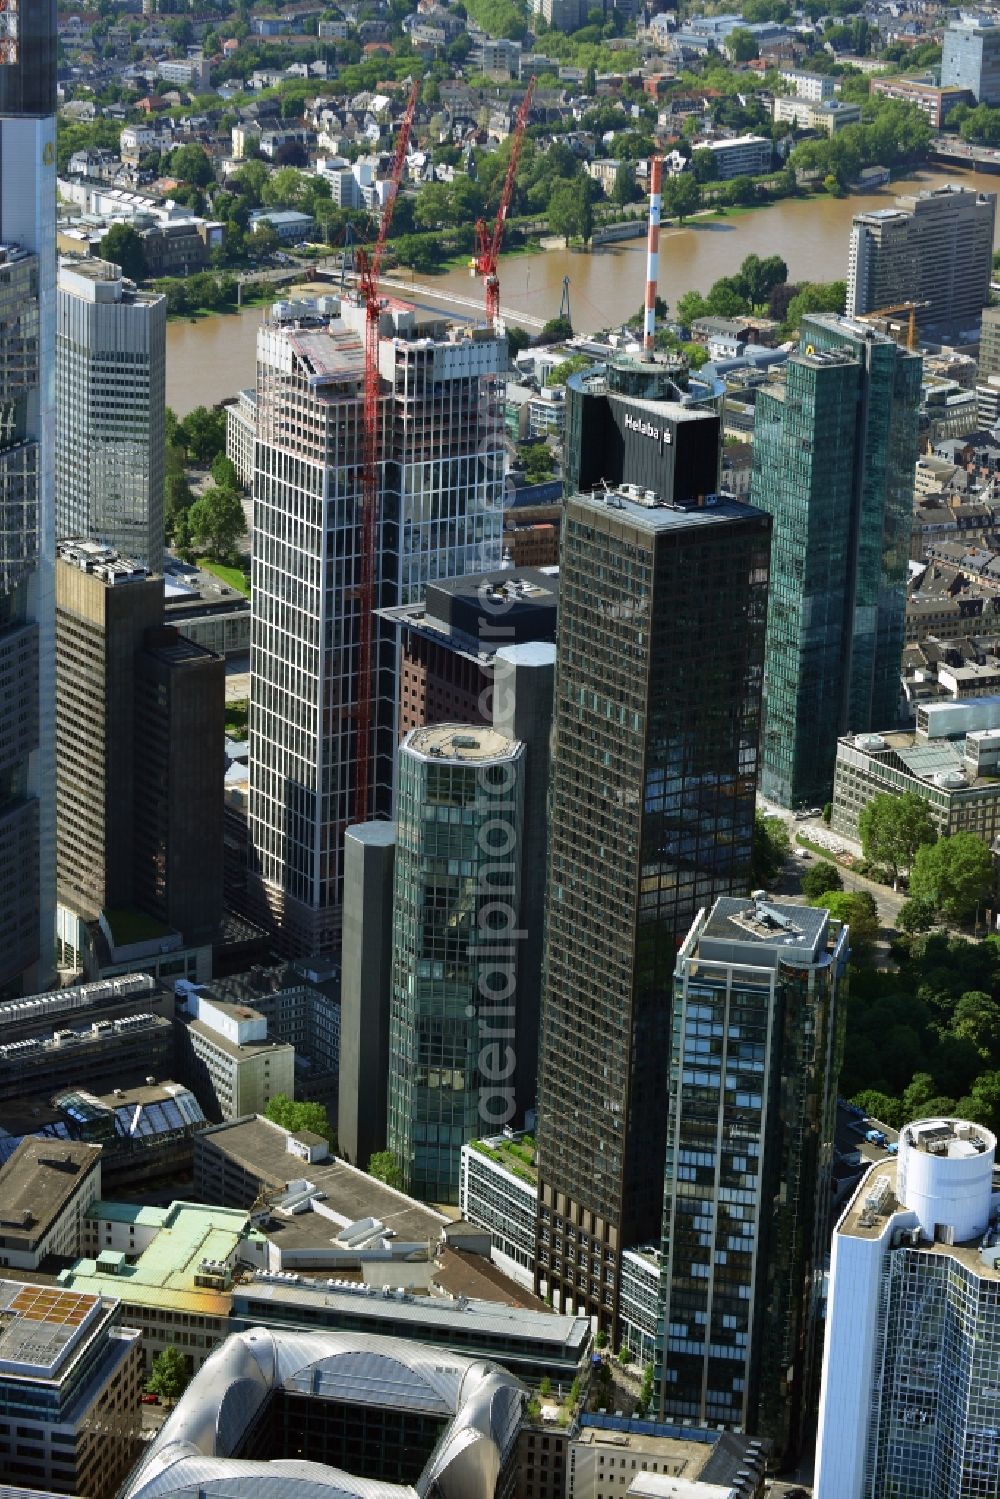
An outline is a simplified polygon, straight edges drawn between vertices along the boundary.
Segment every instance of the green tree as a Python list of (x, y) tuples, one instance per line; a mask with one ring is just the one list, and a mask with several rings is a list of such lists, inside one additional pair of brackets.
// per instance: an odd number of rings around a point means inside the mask
[(819, 861), (804, 872), (801, 882), (802, 893), (811, 899), (823, 896), (828, 892), (843, 890), (843, 878), (834, 864), (824, 861)]
[(901, 870), (910, 868), (920, 846), (934, 842), (936, 835), (925, 800), (916, 793), (911, 791), (898, 795), (885, 793), (875, 796), (860, 812), (858, 827), (864, 856), (871, 863), (886, 870), (895, 888)]
[(148, 272), (144, 245), (141, 236), (130, 224), (114, 224), (103, 237), (100, 243), (101, 258), (119, 265), (123, 275), (136, 282), (142, 281)]
[(701, 203), (701, 190), (699, 184), (690, 173), (685, 172), (668, 178), (664, 185), (663, 202), (667, 215), (676, 217), (681, 224), (685, 218), (697, 211)]
[(732, 60), (736, 63), (743, 63), (759, 57), (759, 47), (753, 34), (745, 28), (739, 27), (733, 30), (726, 39), (725, 48)]
[(214, 182), (215, 176), (211, 160), (202, 146), (195, 142), (178, 146), (170, 155), (170, 171), (172, 175), (189, 184), (199, 187), (205, 187)]
[(371, 1176), (389, 1186), (401, 1190), (403, 1183), (403, 1175), (398, 1163), (392, 1152), (387, 1150), (372, 1154), (368, 1164), (368, 1171)]
[(677, 299), (676, 309), (678, 318), (684, 327), (689, 329), (694, 321), (709, 315), (709, 309), (705, 298), (700, 292), (690, 291), (683, 294)]
[(936, 914), (933, 905), (923, 900), (910, 899), (904, 902), (897, 918), (897, 924), (900, 930), (909, 934), (926, 931), (933, 926)]
[(236, 490), (239, 486), (238, 476), (234, 463), (223, 453), (219, 453), (213, 461), (210, 468), (210, 473), (213, 481), (217, 486)]
[(148, 1389), (167, 1402), (172, 1402), (182, 1394), (190, 1379), (190, 1373), (185, 1355), (177, 1348), (171, 1345), (163, 1349), (153, 1360), (152, 1370), (148, 1383)]
[(707, 148), (703, 147), (693, 151), (691, 158), (691, 169), (697, 182), (701, 185), (715, 180), (717, 170), (715, 153)]
[(571, 356), (554, 367), (548, 375), (546, 383), (550, 386), (563, 385), (571, 375), (584, 369), (592, 367), (594, 359), (590, 356), (581, 354)]
[(756, 887), (768, 887), (780, 873), (791, 850), (789, 835), (784, 821), (778, 817), (767, 817), (759, 811), (755, 813), (752, 844), (751, 867), (751, 886)]
[(796, 295), (789, 301), (786, 316), (786, 327), (792, 330), (797, 329), (804, 315), (813, 312), (832, 312), (843, 313), (846, 301), (846, 281), (837, 281), (830, 283), (808, 283), (798, 288)]
[(194, 408), (177, 425), (177, 439), (192, 459), (202, 466), (210, 466), (217, 456), (225, 451), (226, 429), (226, 414), (222, 409), (208, 408), (202, 405)]
[(568, 242), (573, 236), (579, 236), (587, 240), (592, 232), (592, 210), (590, 200), (591, 183), (589, 178), (582, 176), (573, 180), (559, 182), (553, 190), (548, 204), (547, 217), (551, 232), (564, 238)]
[(973, 1044), (982, 1058), (989, 1060), (1000, 1060), (1000, 1005), (989, 993), (973, 990), (962, 994), (953, 1012), (951, 1030), (955, 1036), (968, 1040)]
[(881, 1091), (873, 1089), (865, 1089), (855, 1094), (849, 1101), (863, 1110), (868, 1117), (898, 1129), (905, 1123), (901, 1101)]
[(323, 1105), (305, 1100), (296, 1101), (284, 1094), (277, 1094), (269, 1102), (264, 1111), (264, 1117), (291, 1132), (308, 1131), (327, 1140), (328, 1144), (335, 1144), (336, 1132)]
[(238, 545), (246, 531), (246, 520), (242, 502), (237, 491), (211, 486), (191, 505), (188, 516), (192, 539), (196, 547), (203, 548), (208, 555), (216, 561), (227, 562), (234, 560), (237, 554)]
[(948, 920), (960, 923), (969, 921), (979, 905), (985, 903), (991, 892), (993, 881), (992, 858), (989, 847), (972, 832), (960, 831), (949, 837), (939, 839), (936, 843), (924, 844), (917, 849), (910, 875), (910, 893), (913, 898), (925, 901)]
[(996, 1133), (1000, 1126), (1000, 1071), (989, 1071), (977, 1077), (968, 1094), (957, 1101), (954, 1112), (957, 1117), (985, 1125)]
[(743, 282), (746, 296), (753, 307), (760, 307), (766, 305), (775, 287), (787, 281), (788, 272), (787, 265), (779, 255), (773, 255), (762, 259), (754, 253), (744, 258), (739, 271), (739, 278)]
[(820, 897), (812, 899), (810, 904), (827, 908), (832, 918), (850, 926), (850, 943), (852, 956), (856, 962), (863, 963), (869, 959), (880, 930), (880, 925), (877, 905), (872, 895), (866, 891), (829, 891)]

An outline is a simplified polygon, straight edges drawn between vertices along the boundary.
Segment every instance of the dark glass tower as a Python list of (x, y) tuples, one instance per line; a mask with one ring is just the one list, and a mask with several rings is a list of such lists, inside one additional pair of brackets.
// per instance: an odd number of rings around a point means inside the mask
[(903, 644), (921, 360), (865, 324), (838, 316), (803, 318), (800, 350), (789, 359), (785, 384), (762, 389), (756, 403), (751, 500), (774, 517), (773, 585), (769, 609), (761, 788), (768, 798), (788, 807), (825, 802), (831, 795), (837, 739), (842, 734), (892, 726), (899, 714), (899, 676)]
[[(653, 504), (611, 495), (569, 499), (564, 523), (550, 800), (550, 830), (538, 1117), (539, 1181), (535, 1281), (558, 1305), (594, 1315), (617, 1340), (621, 1251), (660, 1237), (671, 1002), (676, 951), (697, 911), (718, 896), (748, 889), (758, 751), (771, 520), (734, 500), (690, 506)], [(680, 467), (686, 464), (684, 427), (694, 422), (719, 430), (715, 414), (689, 412), (676, 421), (662, 407), (656, 434), (634, 434), (651, 445), (672, 448)], [(701, 441), (710, 471), (718, 457)], [(708, 474), (693, 487), (711, 490)]]

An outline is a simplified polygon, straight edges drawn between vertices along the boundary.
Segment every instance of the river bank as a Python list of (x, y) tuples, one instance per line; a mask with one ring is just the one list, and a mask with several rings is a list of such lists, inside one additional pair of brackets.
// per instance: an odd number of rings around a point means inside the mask
[[(829, 281), (846, 278), (851, 220), (861, 210), (892, 207), (895, 196), (955, 181), (984, 192), (998, 192), (999, 179), (978, 172), (927, 170), (911, 173), (877, 192), (837, 198), (825, 195), (781, 200), (759, 208), (735, 209), (664, 227), (660, 240), (660, 293), (672, 306), (686, 290), (706, 292), (718, 278), (735, 273), (746, 254), (779, 254), (787, 263), (791, 281)], [(639, 238), (608, 243), (587, 251), (561, 248), (504, 257), (501, 272), (501, 305), (546, 321), (558, 314), (565, 275), (570, 277), (570, 308), (574, 328), (582, 334), (619, 324), (641, 309), (645, 280), (645, 242)], [(180, 416), (199, 404), (217, 403), (254, 382), (256, 337), (265, 309), (257, 305), (229, 315), (171, 322), (167, 330), (167, 401)], [(433, 279), (433, 292), (420, 293), (421, 305), (447, 310), (450, 294), (468, 298), (474, 285), (466, 263), (432, 278), (418, 271), (408, 278), (425, 286)]]

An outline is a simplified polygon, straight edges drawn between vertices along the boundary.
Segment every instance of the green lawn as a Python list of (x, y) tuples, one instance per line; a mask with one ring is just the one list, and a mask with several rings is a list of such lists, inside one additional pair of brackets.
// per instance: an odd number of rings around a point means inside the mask
[(169, 935), (172, 929), (133, 907), (106, 909), (104, 915), (112, 933), (115, 946), (126, 946), (136, 943), (157, 940)]
[(231, 587), (248, 597), (250, 596), (250, 587), (245, 573), (242, 568), (229, 566), (215, 561), (204, 555), (195, 559), (197, 565), (205, 571), (212, 574)]
[(230, 701), (226, 704), (225, 715), (225, 732), (227, 736), (241, 740), (246, 739), (248, 732), (248, 704), (247, 699)]

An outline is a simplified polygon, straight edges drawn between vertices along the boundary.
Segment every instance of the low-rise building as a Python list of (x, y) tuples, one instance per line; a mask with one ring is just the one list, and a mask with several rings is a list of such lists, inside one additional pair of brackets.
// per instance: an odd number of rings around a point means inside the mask
[(269, 1039), (267, 1018), (247, 1006), (214, 999), (192, 987), (187, 990), (185, 1013), (177, 1018), (178, 1063), (184, 1080), (192, 1089), (209, 1118), (229, 1120), (261, 1112), (277, 1094), (294, 1097), (295, 1081), (295, 1047)]
[(756, 1499), (765, 1489), (766, 1444), (758, 1440), (703, 1428), (585, 1415), (569, 1441), (566, 1499), (648, 1499), (658, 1496), (671, 1499)]
[(952, 111), (960, 104), (971, 106), (975, 103), (971, 88), (951, 84), (942, 86), (936, 83), (932, 77), (902, 77), (874, 78), (871, 85), (872, 94), (913, 104), (922, 111), (937, 130), (943, 127)]
[(29, 1490), (41, 1488), (64, 1494), (84, 1494), (90, 1499), (111, 1499), (139, 1454), (141, 1354), (139, 1331), (119, 1325), (120, 1304), (114, 1299), (0, 1279), (0, 1457), (4, 1478)]
[(261, 228), (270, 228), (282, 242), (294, 243), (308, 238), (313, 230), (315, 221), (311, 215), (294, 210), (271, 210), (267, 211), (256, 211), (252, 214), (249, 224), (250, 232), (256, 234)]
[(85, 1216), (101, 1192), (101, 1146), (58, 1140), (24, 1139), (0, 1171), (0, 1266), (34, 1271), (48, 1255), (74, 1256), (80, 1252)]
[(804, 130), (814, 130), (832, 136), (848, 125), (861, 123), (861, 108), (859, 104), (830, 98), (817, 103), (804, 99), (779, 96), (774, 99), (773, 116), (776, 121), (787, 121)]
[(273, 968), (254, 967), (250, 972), (213, 981), (202, 989), (208, 998), (251, 1007), (266, 1019), (270, 1039), (291, 1045), (295, 1052), (295, 1097), (323, 1104), (336, 1117), (339, 1078), (341, 1017), (338, 968), (334, 965), (323, 979), (315, 970), (310, 978), (301, 966), (285, 965)]
[(971, 832), (991, 844), (1000, 831), (1000, 696), (983, 696), (971, 699), (930, 703), (916, 707), (916, 731), (891, 731), (845, 736), (838, 741), (835, 771), (831, 825), (834, 831), (857, 839), (859, 813), (877, 795), (913, 792), (924, 801), (937, 836), (950, 836), (959, 831)]
[(749, 134), (728, 139), (713, 141), (697, 141), (693, 143), (693, 151), (705, 149), (711, 152), (714, 159), (714, 177), (725, 181), (740, 176), (753, 176), (763, 174), (771, 169), (774, 146), (769, 138)]

